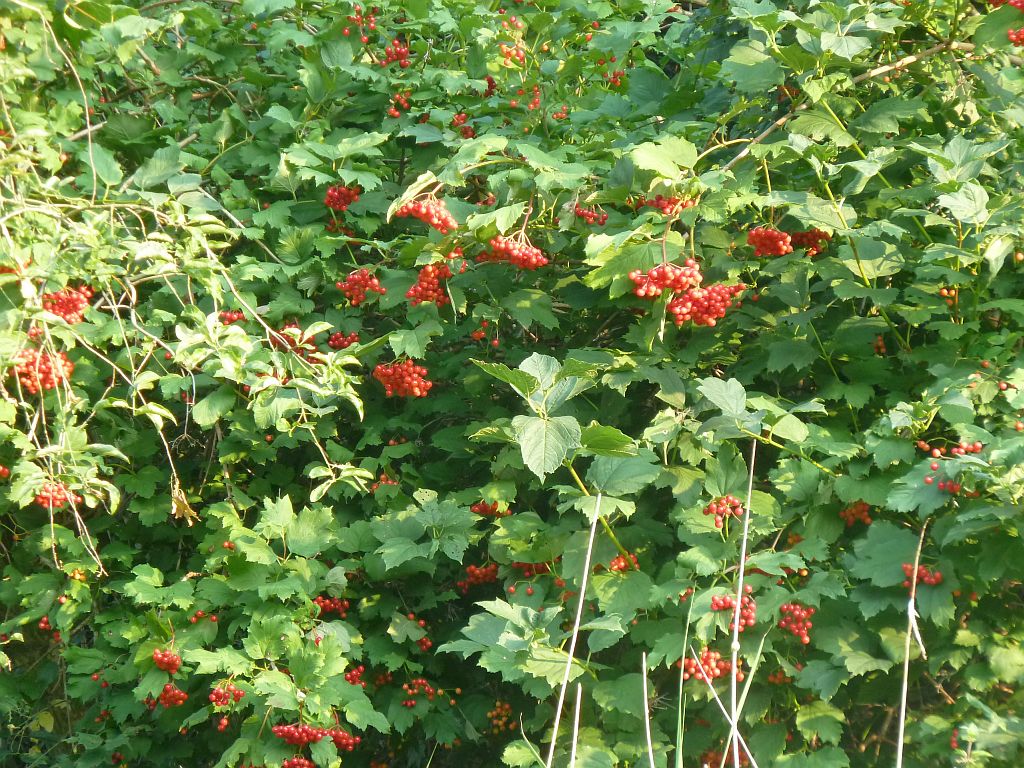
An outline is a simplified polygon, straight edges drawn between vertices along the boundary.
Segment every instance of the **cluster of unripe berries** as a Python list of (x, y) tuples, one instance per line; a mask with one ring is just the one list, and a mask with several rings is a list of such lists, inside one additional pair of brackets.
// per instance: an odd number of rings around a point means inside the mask
[(357, 332), (352, 332), (348, 334), (339, 331), (331, 334), (327, 343), (330, 348), (336, 350), (342, 350), (360, 342), (360, 338)]
[(819, 229), (812, 229), (805, 231), (790, 232), (791, 244), (794, 248), (805, 248), (807, 257), (813, 257), (821, 253), (825, 247), (825, 243), (831, 241), (831, 234)]
[(487, 717), (490, 723), (491, 733), (497, 735), (506, 731), (512, 731), (516, 729), (517, 723), (512, 714), (512, 708), (510, 703), (500, 700), (496, 700), (493, 709), (487, 712)]
[(378, 279), (364, 268), (351, 272), (345, 280), (336, 282), (336, 286), (349, 300), (353, 307), (358, 306), (365, 300), (368, 290), (383, 295), (387, 293), (386, 288), (382, 287)]
[(426, 368), (416, 364), (411, 358), (404, 361), (387, 365), (378, 363), (373, 372), (373, 376), (383, 385), (386, 397), (426, 397), (434, 384), (424, 377), (429, 373)]
[(467, 594), (472, 586), (493, 583), (497, 580), (498, 574), (498, 565), (494, 563), (478, 566), (471, 564), (465, 568), (466, 578), (456, 582), (456, 586), (463, 595)]
[(426, 265), (419, 271), (416, 283), (407, 291), (406, 295), (412, 306), (417, 306), (422, 303), (433, 303), (440, 308), (451, 302), (442, 281), (446, 281), (452, 277), (452, 273), (448, 264), (444, 263)]
[(347, 682), (353, 685), (357, 685), (365, 689), (367, 684), (362, 678), (365, 671), (365, 665), (360, 665), (345, 672), (344, 677)]
[(236, 322), (245, 321), (245, 313), (239, 310), (228, 310), (219, 312), (218, 316), (223, 325), (230, 325)]
[(696, 199), (674, 197), (676, 196), (668, 197), (659, 194), (651, 199), (640, 197), (635, 204), (635, 208), (650, 207), (655, 208), (665, 215), (676, 215), (686, 209), (696, 205)]
[(159, 696), (159, 703), (166, 709), (182, 705), (189, 699), (188, 694), (181, 690), (171, 683), (166, 683)]
[(30, 394), (35, 394), (42, 390), (53, 390), (60, 382), (70, 379), (75, 365), (69, 360), (64, 352), (59, 352), (55, 355), (32, 347), (28, 347), (19, 351), (14, 358), (13, 374), (18, 380), (21, 386)]
[(780, 256), (792, 252), (793, 248), (791, 236), (784, 232), (769, 227), (758, 227), (748, 231), (747, 244), (755, 247), (755, 257), (768, 256)]
[(808, 606), (803, 606), (798, 603), (787, 603), (780, 606), (781, 617), (778, 623), (779, 627), (788, 631), (795, 636), (804, 644), (809, 644), (810, 640), (808, 632), (813, 625), (810, 619), (816, 612), (815, 608)]
[[(917, 569), (916, 578), (917, 583), (933, 586), (943, 583), (943, 575), (938, 569), (932, 570), (923, 565), (919, 565)], [(902, 568), (906, 578), (901, 585), (909, 590), (913, 587), (913, 581), (914, 568), (913, 564), (903, 562)]]
[(870, 507), (865, 501), (858, 501), (851, 505), (840, 511), (839, 515), (848, 528), (859, 522), (869, 525), (873, 522), (870, 516)]
[(238, 688), (232, 683), (227, 683), (226, 685), (213, 688), (208, 696), (210, 702), (216, 707), (223, 707), (228, 706), (232, 703), (237, 703), (245, 696), (244, 691)]
[(69, 504), (79, 505), (83, 503), (83, 498), (68, 489), (62, 482), (45, 481), (36, 494), (34, 500), (37, 505), (49, 510), (60, 509)]
[(154, 649), (152, 656), (154, 663), (158, 669), (165, 671), (172, 675), (176, 674), (181, 665), (182, 661), (180, 656), (169, 650)]
[(325, 194), (324, 205), (333, 210), (341, 212), (346, 211), (351, 204), (358, 202), (362, 191), (359, 186), (350, 187), (343, 185), (333, 185), (328, 188)]
[(320, 615), (322, 616), (332, 612), (337, 613), (341, 619), (347, 618), (347, 613), (350, 607), (350, 602), (346, 599), (335, 597), (321, 596), (317, 595), (313, 600), (319, 610)]
[(85, 311), (89, 304), (90, 299), (94, 296), (94, 290), (89, 286), (82, 286), (78, 288), (66, 288), (60, 291), (44, 294), (42, 298), (42, 306), (44, 310), (61, 317), (69, 324), (76, 324), (83, 320)]
[(593, 208), (588, 208), (576, 203), (574, 209), (575, 216), (584, 220), (587, 224), (591, 225), (604, 226), (608, 218), (608, 214)]
[[(680, 661), (683, 671), (682, 676), (684, 680), (695, 679), (708, 682), (726, 675), (732, 671), (732, 665), (730, 661), (723, 658), (719, 652), (704, 648), (700, 654), (699, 661), (688, 656)], [(742, 669), (737, 668), (735, 675), (737, 681), (741, 681), (745, 678)]]
[(459, 228), (458, 223), (448, 210), (444, 201), (430, 195), (423, 198), (406, 202), (395, 211), (395, 217), (400, 218), (411, 217), (419, 219), (444, 235)]
[(629, 570), (639, 570), (638, 560), (635, 554), (629, 552), (629, 560), (621, 554), (614, 557), (609, 564), (609, 570), (615, 572), (623, 572)]
[(729, 517), (742, 517), (744, 510), (742, 502), (732, 495), (726, 495), (713, 501), (706, 506), (703, 511), (703, 515), (713, 515), (715, 520), (715, 528), (722, 528), (724, 524), (725, 519)]
[[(745, 594), (741, 597), (739, 616), (739, 631), (743, 632), (745, 628), (754, 626), (756, 622), (756, 602), (750, 594), (753, 590), (749, 585), (745, 585)], [(735, 599), (731, 594), (722, 596), (712, 596), (711, 601), (711, 611), (733, 611), (733, 618), (730, 622), (729, 629), (732, 630), (735, 626)]]
[(498, 518), (507, 516), (511, 514), (511, 510), (507, 509), (503, 511), (499, 511), (499, 506), (498, 502), (492, 502), (480, 501), (470, 506), (470, 511), (481, 516)]
[(508, 238), (499, 235), (489, 241), (490, 250), (483, 252), (475, 258), (479, 262), (508, 262), (520, 270), (532, 271), (547, 265), (549, 261), (541, 250), (535, 246), (526, 237)]

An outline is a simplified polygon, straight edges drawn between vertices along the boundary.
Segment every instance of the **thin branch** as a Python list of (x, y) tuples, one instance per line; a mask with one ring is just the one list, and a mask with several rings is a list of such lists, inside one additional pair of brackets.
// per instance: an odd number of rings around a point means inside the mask
[(908, 623), (905, 640), (903, 672), (897, 736), (897, 750), (895, 768), (902, 768), (906, 718), (906, 711), (908, 694), (911, 642), (916, 625), (916, 607), (915, 602), (918, 579), (918, 569), (927, 527), (927, 520), (921, 530), (915, 555), (911, 579), (910, 596), (908, 602)]

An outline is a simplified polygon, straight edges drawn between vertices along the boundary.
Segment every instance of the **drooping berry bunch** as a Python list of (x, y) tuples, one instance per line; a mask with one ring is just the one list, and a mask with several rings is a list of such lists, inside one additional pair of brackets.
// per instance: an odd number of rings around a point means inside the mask
[(339, 331), (331, 334), (327, 343), (330, 348), (336, 350), (343, 350), (354, 344), (358, 344), (360, 340), (358, 333), (354, 332), (347, 334)]
[(301, 755), (293, 756), (282, 761), (281, 768), (316, 768), (315, 762)]
[(688, 321), (692, 321), (695, 325), (712, 327), (716, 325), (718, 320), (725, 317), (735, 297), (746, 289), (746, 285), (741, 283), (735, 285), (717, 284), (700, 288), (693, 288), (684, 293), (673, 298), (668, 304), (666, 308), (677, 327)]
[(492, 735), (497, 735), (507, 731), (512, 731), (516, 729), (518, 724), (512, 713), (512, 708), (510, 703), (500, 700), (496, 700), (493, 709), (487, 712), (487, 717), (490, 723), (491, 731)]
[(52, 627), (48, 616), (44, 615), (40, 619), (37, 624), (37, 626), (40, 630), (47, 631), (51, 631)]
[(390, 117), (397, 118), (401, 116), (402, 111), (408, 111), (410, 107), (409, 99), (411, 95), (411, 91), (397, 91), (391, 98), (391, 106), (387, 109), (387, 113)]
[(425, 367), (418, 365), (411, 359), (407, 359), (402, 362), (388, 365), (378, 364), (373, 371), (373, 376), (383, 385), (386, 397), (426, 397), (433, 385), (426, 377), (428, 371)]
[(229, 310), (227, 311), (222, 311), (217, 315), (223, 325), (230, 325), (236, 322), (245, 321), (245, 313), (239, 310)]
[(779, 256), (787, 254), (793, 251), (793, 247), (790, 234), (769, 227), (758, 227), (748, 231), (747, 243), (755, 248), (755, 257), (768, 256)]
[(295, 724), (280, 724), (272, 726), (271, 731), (274, 735), (283, 740), (289, 745), (302, 747), (310, 743), (319, 743), (327, 734), (325, 729), (301, 723)]
[(640, 197), (637, 201), (635, 207), (638, 209), (644, 207), (651, 207), (660, 211), (665, 215), (675, 215), (686, 209), (696, 205), (696, 199), (676, 197), (668, 197), (658, 194), (655, 198), (651, 199)]
[(584, 220), (587, 224), (591, 225), (604, 226), (608, 218), (608, 214), (595, 208), (588, 208), (576, 203), (574, 209), (575, 216)]
[(362, 678), (365, 671), (365, 665), (360, 665), (345, 672), (344, 677), (347, 682), (353, 685), (357, 685), (365, 689), (367, 684)]
[(159, 703), (166, 709), (183, 705), (188, 699), (188, 694), (181, 690), (171, 683), (165, 684), (159, 697)]
[(816, 612), (815, 608), (794, 603), (786, 603), (779, 608), (782, 615), (779, 621), (778, 626), (794, 635), (805, 645), (810, 642), (808, 631), (813, 625), (810, 619)]
[[(942, 583), (943, 579), (943, 575), (938, 569), (932, 570), (924, 565), (918, 565), (916, 583), (934, 586)], [(901, 585), (909, 590), (913, 585), (912, 576), (914, 572), (914, 568), (913, 564), (907, 563), (903, 563), (902, 568), (906, 578)]]
[(556, 111), (551, 114), (552, 119), (557, 120), (562, 120), (567, 118), (569, 114), (569, 109), (567, 105), (563, 104), (560, 109)]
[(459, 227), (458, 223), (448, 210), (445, 202), (432, 194), (406, 202), (395, 211), (395, 217), (400, 218), (412, 217), (421, 220), (445, 236)]
[(346, 731), (340, 728), (334, 728), (326, 731), (326, 736), (332, 740), (336, 748), (340, 751), (352, 752), (361, 743), (361, 737), (353, 735)]
[(731, 517), (741, 517), (744, 512), (743, 504), (740, 500), (731, 495), (726, 495), (713, 501), (706, 506), (703, 511), (703, 515), (713, 515), (715, 519), (715, 528), (722, 528), (726, 518)]
[[(740, 620), (739, 631), (744, 632), (745, 628), (754, 626), (756, 622), (756, 602), (751, 595), (752, 589), (750, 585), (745, 585), (745, 593), (741, 599), (739, 616)], [(729, 627), (731, 631), (735, 626), (735, 599), (732, 595), (712, 596), (711, 601), (711, 611), (733, 611), (733, 617), (730, 621)]]
[(498, 575), (498, 566), (495, 562), (479, 566), (471, 564), (465, 568), (466, 578), (456, 582), (456, 586), (463, 595), (467, 594), (472, 586), (492, 583), (496, 582)]
[[(372, 12), (364, 15), (361, 6), (357, 5), (353, 9), (353, 14), (347, 17), (348, 21), (355, 24), (358, 28), (361, 42), (364, 44), (370, 42), (365, 30), (376, 31), (376, 15)], [(347, 37), (351, 34), (350, 28), (346, 27), (342, 30), (342, 34)]]
[(958, 303), (958, 289), (954, 287), (944, 287), (939, 290), (940, 297), (944, 298), (946, 305), (952, 308)]
[(412, 306), (417, 306), (422, 303), (434, 303), (439, 308), (451, 303), (446, 291), (446, 281), (452, 277), (452, 273), (447, 263), (427, 264), (419, 271), (416, 283), (407, 291), (406, 295)]
[(634, 294), (640, 298), (653, 299), (668, 290), (674, 293), (682, 293), (701, 285), (703, 278), (696, 261), (692, 259), (687, 259), (682, 266), (672, 263), (662, 263), (652, 268), (645, 273), (640, 270), (635, 270), (629, 273), (629, 278), (635, 285)]
[(89, 286), (85, 285), (78, 288), (65, 288), (60, 291), (44, 294), (42, 298), (42, 306), (44, 310), (61, 317), (69, 324), (77, 324), (83, 320), (85, 310), (89, 305), (89, 301), (94, 295), (94, 290)]
[(515, 42), (511, 45), (499, 43), (499, 52), (502, 56), (504, 66), (512, 66), (513, 62), (520, 65), (525, 65), (526, 57), (526, 51), (519, 42)]
[(1024, 47), (1024, 27), (1015, 30), (1011, 29), (1007, 31), (1007, 36), (1010, 43), (1015, 46)]
[(381, 68), (386, 67), (391, 64), (397, 62), (402, 69), (407, 69), (410, 65), (409, 56), (410, 52), (409, 45), (396, 37), (391, 44), (385, 47), (385, 57), (380, 63)]
[(479, 328), (473, 330), (470, 334), (471, 338), (478, 341), (485, 339), (487, 335), (487, 329), (489, 325), (489, 321), (485, 319), (481, 320)]
[(18, 352), (14, 359), (15, 364), (12, 371), (23, 388), (30, 394), (35, 394), (42, 390), (53, 390), (60, 382), (69, 380), (74, 370), (74, 366), (63, 351), (53, 355), (46, 351), (41, 351), (34, 347), (28, 347)]
[(476, 133), (472, 126), (466, 124), (469, 119), (467, 113), (463, 112), (454, 115), (450, 125), (454, 128), (459, 128), (462, 137), (467, 139), (475, 137)]
[(498, 506), (498, 502), (493, 502), (489, 503), (485, 501), (480, 501), (470, 506), (470, 511), (476, 514), (487, 517), (503, 517), (511, 514), (510, 510), (499, 511)]
[(813, 228), (809, 230), (790, 233), (791, 244), (793, 248), (805, 248), (807, 257), (813, 257), (821, 253), (825, 247), (825, 243), (831, 241), (831, 234), (819, 229)]
[(167, 672), (172, 675), (176, 674), (180, 667), (182, 662), (181, 657), (172, 651), (159, 649), (154, 649), (152, 656), (154, 663), (157, 668)]
[(609, 564), (609, 570), (615, 572), (623, 572), (629, 570), (639, 570), (638, 560), (635, 554), (629, 552), (629, 560), (621, 554), (614, 557)]
[(608, 83), (611, 87), (616, 88), (620, 87), (626, 74), (625, 70), (621, 69), (615, 69), (613, 70), (606, 70), (602, 71), (602, 76)]
[(962, 441), (957, 445), (950, 449), (950, 454), (957, 456), (963, 456), (967, 454), (974, 454), (981, 453), (984, 447), (983, 443), (976, 441), (972, 443)]
[(232, 703), (238, 703), (246, 694), (232, 683), (225, 683), (227, 684), (213, 688), (208, 696), (209, 700), (214, 707), (223, 707), (228, 706)]
[(361, 268), (350, 273), (345, 280), (336, 282), (336, 286), (349, 300), (353, 307), (358, 306), (365, 300), (368, 290), (382, 295), (386, 294), (387, 289), (382, 286), (377, 278), (365, 268)]
[(318, 606), (320, 615), (322, 616), (332, 612), (337, 613), (341, 619), (347, 618), (347, 613), (350, 607), (350, 602), (346, 599), (335, 597), (331, 597), (318, 595), (312, 601)]
[(873, 348), (876, 355), (881, 356), (885, 356), (887, 353), (887, 349), (883, 335), (879, 334), (876, 337), (873, 343)]
[(787, 673), (781, 668), (776, 671), (771, 673), (767, 677), (767, 682), (776, 685), (784, 685), (792, 682), (793, 678), (786, 674)]
[[(730, 748), (727, 755), (720, 750), (710, 749), (701, 754), (699, 765), (711, 767), (725, 765), (732, 765), (731, 758), (732, 753)], [(741, 748), (740, 753), (740, 766), (745, 767), (750, 766), (750, 762), (745, 752)]]
[[(689, 656), (681, 660), (684, 680), (695, 679), (708, 682), (726, 675), (732, 671), (731, 661), (723, 658), (719, 652), (704, 647), (698, 661)], [(742, 669), (737, 668), (735, 674), (737, 681), (741, 681), (745, 678)]]
[(83, 503), (83, 498), (79, 495), (72, 492), (61, 482), (45, 481), (37, 492), (34, 499), (35, 503), (45, 509), (61, 509), (68, 504), (79, 505)]
[(848, 528), (859, 522), (869, 525), (873, 522), (870, 513), (870, 507), (865, 501), (858, 501), (851, 505), (840, 511), (839, 515)]
[(215, 623), (219, 620), (216, 614), (207, 615), (205, 611), (201, 610), (197, 610), (189, 619), (190, 623), (195, 624), (200, 620), (207, 617), (211, 622)]
[(416, 696), (424, 695), (429, 702), (435, 698), (436, 690), (425, 678), (420, 677), (414, 678), (407, 683), (403, 684), (402, 689), (407, 698), (402, 701), (402, 705), (409, 708), (414, 707), (417, 703)]
[(489, 241), (490, 250), (484, 252), (477, 257), (477, 262), (508, 262), (520, 270), (532, 271), (547, 265), (549, 261), (542, 251), (531, 243), (524, 233), (510, 238), (498, 235)]
[(551, 566), (547, 563), (534, 563), (520, 562), (516, 561), (511, 564), (511, 567), (519, 571), (522, 579), (530, 579), (539, 575), (545, 575), (551, 573)]
[(350, 187), (339, 184), (330, 186), (325, 193), (324, 203), (326, 207), (336, 211), (343, 212), (347, 210), (351, 204), (359, 201), (362, 190), (358, 185)]
[(374, 493), (380, 486), (394, 485), (398, 485), (398, 481), (389, 477), (386, 473), (380, 473), (378, 480), (369, 486), (369, 492)]
[(7, 466), (0, 465), (0, 480), (6, 480), (10, 475), (10, 470)]

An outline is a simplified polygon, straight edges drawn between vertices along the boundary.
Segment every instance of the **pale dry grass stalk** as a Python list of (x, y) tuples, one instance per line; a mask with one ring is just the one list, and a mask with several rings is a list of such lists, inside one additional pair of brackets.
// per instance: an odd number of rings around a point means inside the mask
[(923, 648), (916, 622), (916, 594), (918, 569), (927, 527), (927, 521), (921, 530), (917, 547), (915, 554), (911, 579), (910, 596), (908, 602), (908, 621), (904, 649), (904, 657), (897, 737), (897, 748), (895, 768), (902, 768), (903, 759), (907, 704), (909, 683), (910, 654), (912, 637), (917, 635), (919, 644)]
[(743, 521), (743, 525), (734, 610), (731, 650), (732, 673), (730, 677), (730, 702), (731, 724), (730, 739), (732, 746), (734, 768), (740, 768), (740, 758), (738, 732), (738, 721), (737, 686), (736, 673), (738, 666), (741, 603), (744, 593), (745, 571), (749, 534), (750, 508), (753, 486), (757, 441), (752, 439), (749, 464), (747, 493)]

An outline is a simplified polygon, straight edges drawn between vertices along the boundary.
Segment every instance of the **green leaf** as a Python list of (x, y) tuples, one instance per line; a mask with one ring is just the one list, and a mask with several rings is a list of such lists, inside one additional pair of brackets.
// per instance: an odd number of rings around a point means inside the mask
[(825, 743), (838, 744), (842, 735), (843, 724), (845, 720), (842, 711), (824, 701), (819, 700), (800, 707), (797, 712), (796, 719), (797, 727), (806, 739), (818, 738)]
[(603, 426), (594, 422), (583, 428), (581, 440), (583, 451), (598, 456), (619, 457), (632, 456), (637, 453), (636, 445), (630, 437), (614, 427)]
[(723, 79), (733, 81), (737, 90), (745, 94), (763, 93), (784, 82), (784, 71), (767, 50), (762, 42), (748, 39), (733, 46), (728, 57), (722, 62), (720, 74)]
[(954, 193), (940, 195), (937, 200), (940, 205), (948, 209), (955, 219), (968, 224), (980, 224), (985, 222), (989, 216), (987, 206), (989, 199), (988, 194), (982, 186), (973, 182), (968, 182), (963, 185), (960, 190)]
[(727, 416), (741, 420), (746, 414), (746, 393), (741, 383), (735, 379), (724, 380), (713, 378), (704, 378), (698, 388), (699, 392)]
[(536, 378), (523, 370), (514, 370), (501, 363), (493, 363), (472, 359), (473, 363), (486, 373), (502, 382), (509, 384), (519, 395), (525, 399), (538, 388), (539, 384)]
[(237, 399), (234, 389), (227, 385), (222, 385), (216, 390), (198, 401), (192, 409), (192, 418), (199, 427), (207, 427), (211, 426), (224, 416), (230, 412)]
[(814, 108), (803, 112), (790, 122), (790, 130), (794, 133), (802, 134), (817, 140), (829, 139), (840, 147), (847, 147), (855, 143), (854, 137), (830, 115), (823, 110)]
[(610, 496), (617, 497), (636, 493), (651, 484), (662, 472), (655, 455), (650, 450), (641, 450), (639, 455), (625, 458), (605, 456), (596, 457), (587, 472), (587, 480), (593, 490), (600, 491)]
[(905, 578), (901, 567), (903, 563), (912, 563), (917, 546), (917, 538), (907, 529), (898, 527), (886, 521), (876, 521), (870, 526), (866, 535), (855, 543), (854, 550), (855, 556), (851, 557), (848, 566), (849, 572), (855, 577), (867, 580), (878, 587), (891, 587), (901, 584)]
[(410, 357), (419, 359), (424, 357), (432, 336), (440, 335), (444, 332), (442, 327), (436, 320), (429, 320), (412, 329), (402, 329), (391, 332), (389, 336), (389, 342), (396, 355), (406, 355)]
[(520, 415), (515, 417), (512, 422), (525, 465), (542, 480), (560, 467), (572, 451), (581, 446), (582, 431), (576, 419), (566, 416), (547, 418)]

